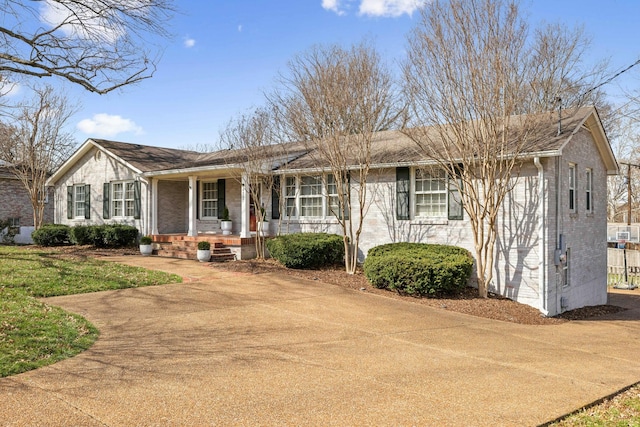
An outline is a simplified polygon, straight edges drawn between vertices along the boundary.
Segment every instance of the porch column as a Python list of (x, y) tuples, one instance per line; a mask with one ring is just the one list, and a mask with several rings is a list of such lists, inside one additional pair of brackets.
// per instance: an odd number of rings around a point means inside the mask
[(189, 196), (188, 219), (188, 236), (197, 236), (196, 212), (197, 206), (197, 200), (196, 187), (197, 176), (189, 176)]
[(240, 238), (246, 238), (250, 237), (250, 183), (248, 175), (244, 172), (242, 176), (241, 195), (241, 229)]
[(151, 234), (155, 235), (159, 235), (158, 228), (158, 182), (159, 182), (157, 178), (151, 178), (150, 181), (152, 195), (151, 196)]

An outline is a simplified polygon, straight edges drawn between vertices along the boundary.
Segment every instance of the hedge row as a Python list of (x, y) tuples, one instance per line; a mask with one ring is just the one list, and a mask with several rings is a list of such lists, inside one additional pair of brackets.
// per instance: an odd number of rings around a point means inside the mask
[(418, 296), (448, 294), (459, 292), (467, 286), (472, 270), (474, 259), (466, 249), (454, 246), (413, 243), (395, 243), (378, 246), (369, 250), (363, 266), (364, 272), (370, 283), (378, 288), (395, 290), (399, 293)]
[(344, 263), (344, 245), (342, 237), (334, 234), (320, 233), (296, 233), (292, 234), (282, 235), (266, 241), (267, 248), (272, 257), (288, 268), (303, 269), (307, 269), (318, 268), (327, 265), (331, 265)]
[(138, 229), (132, 226), (117, 224), (111, 225), (96, 225), (86, 226), (80, 225), (72, 227), (64, 225), (44, 225), (40, 228), (32, 233), (32, 238), (35, 243), (42, 246), (57, 246), (69, 244), (82, 245), (92, 245), (98, 247), (122, 247), (131, 246), (136, 243), (138, 236)]

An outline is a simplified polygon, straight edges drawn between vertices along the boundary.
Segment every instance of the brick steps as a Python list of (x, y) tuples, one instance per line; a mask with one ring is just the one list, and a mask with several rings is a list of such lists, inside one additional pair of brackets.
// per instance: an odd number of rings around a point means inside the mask
[[(168, 242), (154, 242), (155, 248), (153, 254), (162, 257), (197, 260), (197, 249), (198, 241), (194, 240), (185, 240), (181, 239)], [(231, 261), (236, 259), (236, 255), (232, 253), (230, 248), (226, 247), (222, 242), (211, 242), (211, 262), (218, 262)]]

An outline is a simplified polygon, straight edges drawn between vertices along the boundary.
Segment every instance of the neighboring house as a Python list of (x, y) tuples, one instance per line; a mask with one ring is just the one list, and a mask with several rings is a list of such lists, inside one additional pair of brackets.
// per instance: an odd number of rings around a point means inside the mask
[[(607, 234), (606, 219), (607, 175), (617, 173), (617, 164), (595, 107), (581, 108), (574, 116), (563, 119), (563, 132), (558, 135), (556, 121), (550, 113), (548, 138), (536, 143), (523, 158), (522, 167), (517, 171), (516, 184), (505, 202), (499, 221), (494, 276), (490, 291), (537, 308), (544, 314), (551, 315), (583, 306), (605, 304), (607, 299)], [(77, 224), (116, 222), (135, 225), (144, 234), (153, 234), (156, 241), (166, 241), (168, 235), (211, 236), (219, 232), (219, 215), (225, 205), (231, 213), (236, 241), (226, 236), (225, 244), (236, 245), (239, 258), (251, 257), (251, 239), (255, 222), (254, 208), (248, 194), (250, 182), (238, 177), (243, 156), (235, 149), (206, 154), (93, 139), (89, 139), (49, 180), (55, 187), (56, 223)], [(459, 197), (437, 173), (430, 173), (428, 166), (433, 163), (417, 154), (412, 141), (398, 130), (376, 133), (372, 148), (372, 164), (367, 186), (370, 201), (361, 238), (362, 260), (370, 248), (384, 243), (406, 241), (452, 244), (464, 247), (474, 253), (470, 225), (460, 206)], [(329, 212), (329, 206), (336, 197), (327, 183), (327, 172), (302, 145), (291, 144), (286, 154), (265, 162), (278, 177), (280, 191), (262, 195), (272, 234), (302, 231), (341, 233), (337, 221)]]
[[(11, 226), (17, 233), (14, 238), (15, 243), (27, 244), (32, 243), (31, 234), (34, 228), (33, 210), (28, 192), (22, 183), (14, 173), (9, 166), (0, 166), (0, 220), (9, 220)], [(50, 197), (53, 193), (53, 189), (48, 189), (45, 198), (44, 223), (53, 223), (54, 204), (50, 202)]]

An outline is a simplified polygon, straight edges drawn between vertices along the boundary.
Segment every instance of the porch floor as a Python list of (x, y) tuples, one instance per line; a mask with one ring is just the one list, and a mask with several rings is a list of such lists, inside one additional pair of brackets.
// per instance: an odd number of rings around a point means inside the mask
[(161, 234), (151, 235), (152, 241), (155, 243), (171, 243), (175, 241), (196, 242), (203, 241), (207, 241), (211, 243), (220, 243), (226, 246), (236, 246), (251, 245), (255, 244), (255, 237), (243, 238), (238, 235), (228, 235), (205, 233), (199, 233), (198, 236), (189, 236), (185, 233), (172, 233), (170, 234)]

